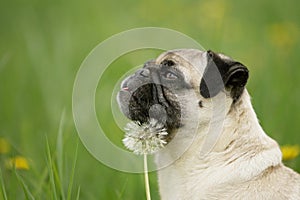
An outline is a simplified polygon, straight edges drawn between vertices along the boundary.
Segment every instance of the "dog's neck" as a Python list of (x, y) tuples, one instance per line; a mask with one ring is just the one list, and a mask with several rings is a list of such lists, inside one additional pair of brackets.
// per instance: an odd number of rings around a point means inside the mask
[[(281, 152), (276, 142), (265, 134), (258, 121), (250, 101), (250, 97), (246, 89), (240, 100), (233, 105), (229, 110), (224, 122), (222, 133), (215, 145), (209, 153), (204, 156), (201, 155), (201, 149), (206, 137), (200, 136), (208, 130), (202, 130), (197, 133), (198, 135), (189, 148), (181, 157), (168, 167), (158, 172), (159, 174), (159, 181), (161, 193), (166, 193), (166, 196), (171, 195), (174, 190), (171, 185), (182, 184), (186, 185), (186, 191), (181, 191), (181, 193), (200, 191), (205, 192), (204, 190), (210, 187), (210, 185), (234, 182), (242, 182), (250, 180), (257, 176), (269, 167), (275, 166), (281, 163)], [(159, 155), (157, 159), (158, 163), (168, 155)], [(228, 173), (228, 177), (223, 175)], [(171, 150), (166, 152), (173, 152)], [(180, 196), (181, 194), (175, 194)]]
[[(222, 133), (216, 144), (212, 150), (212, 152), (224, 152), (232, 146), (239, 146), (238, 150), (242, 149), (253, 144), (257, 144), (257, 142), (252, 142), (250, 141), (257, 140), (261, 141), (261, 146), (265, 146), (264, 141), (269, 141), (265, 144), (272, 144), (273, 146), (277, 146), (276, 142), (272, 140), (269, 136), (266, 135), (264, 131), (260, 125), (251, 103), (250, 97), (246, 89), (240, 100), (235, 103), (231, 105), (231, 107), (228, 112), (224, 121), (223, 126)], [(240, 141), (243, 144), (239, 144)]]
[[(251, 103), (249, 94), (246, 89), (244, 93), (239, 101), (233, 104), (226, 117), (223, 128), (222, 133), (212, 151), (208, 154), (199, 162), (205, 163), (210, 166), (225, 166), (223, 165), (232, 166), (236, 169), (236, 178), (240, 179), (243, 181), (250, 179), (258, 175), (265, 169), (272, 166), (275, 166), (281, 163), (281, 153), (278, 144), (266, 134), (260, 125)], [(239, 159), (239, 166), (234, 166), (235, 161)], [(244, 171), (249, 169), (251, 169), (248, 174)], [(245, 160), (245, 162), (241, 162), (241, 160)]]

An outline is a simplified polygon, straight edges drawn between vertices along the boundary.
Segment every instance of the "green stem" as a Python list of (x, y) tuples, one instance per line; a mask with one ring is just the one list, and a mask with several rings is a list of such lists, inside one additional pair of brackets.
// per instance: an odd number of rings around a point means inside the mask
[(147, 154), (144, 154), (144, 172), (145, 184), (146, 196), (147, 200), (151, 200), (150, 189), (149, 182), (148, 171), (147, 158)]

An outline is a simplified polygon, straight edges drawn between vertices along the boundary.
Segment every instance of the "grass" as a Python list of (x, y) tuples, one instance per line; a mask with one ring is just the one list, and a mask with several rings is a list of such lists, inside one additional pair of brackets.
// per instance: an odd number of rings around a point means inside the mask
[[(69, 181), (63, 170), (63, 163), (67, 161), (63, 160), (64, 155), (62, 151), (63, 147), (62, 139), (63, 115), (62, 116), (60, 126), (57, 138), (56, 149), (52, 152), (47, 137), (46, 140), (46, 149), (45, 153), (46, 161), (46, 169), (45, 173), (41, 177), (41, 181), (33, 180), (26, 180), (24, 176), (29, 175), (29, 174), (25, 174), (25, 169), (27, 173), (31, 170), (21, 168), (16, 164), (13, 168), (8, 170), (4, 168), (6, 175), (15, 175), (14, 180), (18, 182), (22, 190), (24, 198), (28, 200), (41, 199), (52, 199), (56, 200), (59, 199), (66, 200), (75, 199), (79, 199), (80, 195), (80, 186), (77, 187), (76, 191), (74, 191), (74, 178), (78, 153), (78, 140), (75, 150), (73, 163), (70, 168), (70, 171), (68, 171)], [(4, 199), (11, 199), (12, 197), (8, 198), (6, 190), (6, 183), (3, 179), (2, 170), (0, 172), (1, 193)], [(26, 178), (33, 178), (33, 176), (30, 176)], [(67, 184), (67, 188), (63, 187)]]
[(0, 168), (0, 177), (1, 189), (1, 193), (2, 199), (7, 200), (8, 198), (7, 199), (7, 194), (4, 182), (2, 175), (2, 171)]
[[(299, 92), (300, 78), (299, 58), (300, 44), (300, 14), (298, 10), (300, 2), (293, 0), (283, 2), (278, 0), (254, 1), (213, 0), (209, 1), (188, 0), (144, 1), (76, 1), (46, 0), (40, 1), (30, 0), (25, 3), (19, 0), (2, 2), (0, 9), (0, 95), (0, 137), (5, 139), (10, 145), (10, 151), (0, 155), (0, 195), (2, 199), (145, 199), (143, 175), (123, 173), (105, 166), (90, 155), (78, 138), (72, 117), (71, 102), (74, 79), (81, 63), (94, 46), (112, 35), (131, 28), (147, 26), (165, 27), (180, 31), (192, 37), (206, 48), (225, 53), (244, 63), (250, 70), (248, 89), (253, 98), (253, 104), (261, 123), (268, 134), (282, 144), (300, 144), (299, 124), (300, 116)], [(111, 140), (120, 147), (123, 134), (113, 118), (110, 105), (112, 91), (117, 81), (126, 71), (156, 56), (160, 51), (144, 50), (130, 53), (115, 61), (105, 73), (99, 83), (96, 93), (96, 106), (99, 122)], [(5, 163), (10, 158), (20, 155), (28, 160), (30, 170), (16, 170), (8, 169)], [(152, 200), (159, 199), (155, 173), (149, 173)], [(285, 163), (300, 173), (300, 157)]]
[(33, 200), (35, 199), (31, 193), (28, 187), (21, 176), (16, 172), (15, 172), (17, 179), (19, 182), (22, 188), (26, 199), (29, 200)]

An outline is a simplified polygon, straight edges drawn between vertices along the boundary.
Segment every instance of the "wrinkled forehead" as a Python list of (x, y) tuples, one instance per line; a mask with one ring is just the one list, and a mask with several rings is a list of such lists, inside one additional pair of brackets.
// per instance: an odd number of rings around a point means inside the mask
[(176, 49), (174, 50), (168, 51), (163, 53), (159, 56), (158, 57), (155, 62), (158, 64), (165, 60), (171, 60), (175, 62), (180, 71), (184, 73), (186, 78), (189, 79), (191, 78), (190, 75), (197, 73), (197, 77), (201, 78), (207, 65), (207, 54), (205, 51), (201, 51), (196, 49)]

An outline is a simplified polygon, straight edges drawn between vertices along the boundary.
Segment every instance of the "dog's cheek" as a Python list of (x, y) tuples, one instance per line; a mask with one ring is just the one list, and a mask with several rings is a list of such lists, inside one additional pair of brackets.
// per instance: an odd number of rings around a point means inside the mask
[(166, 109), (167, 117), (167, 125), (169, 130), (173, 130), (179, 128), (181, 125), (181, 114), (182, 110), (181, 106), (179, 102), (180, 101), (174, 91), (171, 91), (171, 90), (167, 88), (163, 88), (164, 94), (166, 97), (167, 102), (168, 100), (169, 106), (164, 109)]
[(144, 85), (140, 87), (133, 92), (129, 100), (129, 105), (128, 103), (129, 111), (129, 118), (134, 121), (138, 121), (142, 123), (147, 122), (149, 119), (149, 110), (150, 108), (153, 104), (153, 100), (151, 94), (151, 86), (149, 85)]

